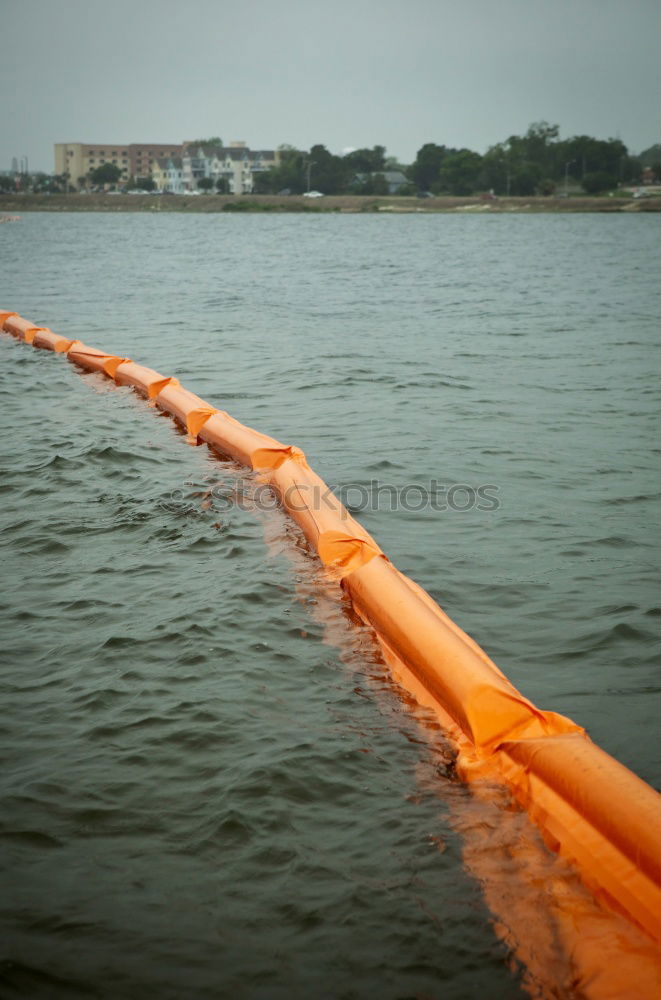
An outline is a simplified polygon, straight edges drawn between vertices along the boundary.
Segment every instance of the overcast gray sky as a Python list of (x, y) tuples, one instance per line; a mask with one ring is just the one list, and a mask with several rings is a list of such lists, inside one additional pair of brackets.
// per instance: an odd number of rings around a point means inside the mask
[(386, 145), (389, 154), (409, 163), (425, 141), (481, 151), (542, 119), (561, 125), (561, 135), (588, 134), (603, 138), (620, 137), (635, 153), (661, 140), (660, 84), (661, 0), (373, 0), (94, 0), (0, 0), (0, 169), (9, 169), (12, 157), (28, 156), (30, 169), (53, 170), (53, 145), (57, 140), (96, 143), (167, 142), (218, 135), (226, 141), (242, 138), (254, 148), (273, 148), (284, 142), (306, 148), (321, 142), (334, 152), (353, 146)]

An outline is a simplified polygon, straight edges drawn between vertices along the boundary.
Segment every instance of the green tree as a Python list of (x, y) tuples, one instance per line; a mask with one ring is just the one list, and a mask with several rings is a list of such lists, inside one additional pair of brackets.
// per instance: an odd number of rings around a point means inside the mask
[(359, 195), (389, 195), (389, 185), (382, 171), (374, 173), (362, 174), (350, 185), (349, 189), (351, 193)]
[(384, 168), (389, 171), (399, 171), (405, 174), (410, 168), (410, 166), (399, 162), (395, 156), (390, 156), (385, 158)]
[(438, 187), (440, 169), (444, 159), (448, 152), (446, 147), (431, 143), (427, 143), (418, 150), (415, 160), (409, 170), (409, 175), (419, 190), (428, 191)]
[(640, 158), (628, 155), (620, 158), (618, 172), (618, 178), (620, 182), (627, 183), (639, 183), (642, 171), (642, 163)]
[(156, 189), (156, 184), (152, 177), (138, 177), (136, 181), (136, 188), (140, 190), (147, 191), (152, 191)]
[(215, 184), (216, 190), (218, 194), (229, 194), (229, 179), (223, 176), (219, 176), (216, 180)]
[(213, 178), (209, 177), (203, 177), (198, 180), (197, 185), (198, 189), (204, 192), (208, 193), (213, 190), (214, 186), (214, 182)]
[(279, 160), (278, 165), (265, 171), (258, 172), (254, 179), (254, 187), (255, 193), (276, 193), (281, 190), (289, 190), (296, 195), (306, 191), (306, 165), (310, 158), (308, 154), (289, 145), (283, 145), (278, 148)]
[[(47, 190), (51, 193), (66, 193), (71, 188), (69, 174), (66, 170), (64, 173), (59, 175), (57, 174), (50, 175), (47, 183), (41, 190)], [(27, 190), (27, 179), (26, 175), (22, 175), (22, 181), (24, 178), (26, 187), (22, 188)]]
[(586, 174), (583, 178), (582, 185), (586, 193), (591, 194), (596, 194), (616, 188), (618, 182), (616, 176), (605, 171), (597, 171)]
[(631, 172), (630, 158), (626, 146), (618, 139), (601, 140), (585, 135), (579, 135), (558, 143), (556, 169), (555, 175), (557, 179), (564, 175), (565, 166), (567, 166), (568, 175), (577, 181), (582, 180), (588, 173), (603, 172), (609, 173), (622, 180), (629, 179), (625, 175)]
[(7, 193), (12, 192), (16, 190), (16, 186), (15, 181), (13, 176), (9, 175), (0, 175), (0, 192)]
[(511, 168), (509, 151), (505, 144), (497, 144), (489, 149), (482, 159), (481, 180), (481, 186), (486, 190), (492, 191), (499, 195), (505, 195), (511, 192)]
[(480, 185), (487, 190), (491, 190), (500, 195), (527, 196), (533, 195), (544, 177), (554, 178), (554, 172), (545, 171), (544, 164), (549, 164), (556, 155), (549, 152), (548, 145), (550, 134), (556, 131), (556, 126), (544, 126), (530, 126), (527, 137), (511, 136), (504, 142), (491, 147), (483, 158)]
[[(542, 179), (546, 177), (553, 179), (559, 177), (559, 171), (564, 170), (564, 162), (559, 166), (562, 155), (558, 149), (559, 126), (542, 121), (530, 125), (524, 136), (513, 135), (500, 145), (502, 164), (505, 168), (505, 193), (522, 196), (533, 195)], [(500, 193), (504, 193), (495, 188)]]
[(311, 188), (327, 195), (340, 193), (347, 187), (353, 171), (343, 158), (330, 153), (324, 145), (318, 144), (311, 147), (308, 161), (305, 165), (306, 175), (309, 170)]
[(550, 178), (544, 178), (537, 184), (537, 193), (543, 196), (550, 196), (554, 194), (557, 186), (555, 181)]
[(50, 190), (52, 184), (52, 180), (51, 176), (39, 171), (38, 173), (34, 174), (32, 178), (32, 189), (33, 193), (42, 193)]
[(223, 148), (223, 140), (218, 136), (202, 139), (197, 139), (187, 143), (188, 146), (196, 148), (201, 147)]
[(461, 149), (452, 152), (448, 152), (442, 162), (439, 172), (440, 189), (449, 191), (452, 195), (471, 195), (479, 185), (483, 157), (479, 154), (467, 149)]
[(344, 162), (349, 170), (359, 173), (371, 173), (383, 171), (386, 168), (385, 147), (376, 145), (371, 149), (365, 148), (354, 150), (343, 157)]
[(529, 161), (525, 161), (515, 165), (511, 174), (511, 194), (518, 196), (531, 196), (535, 194), (542, 177), (542, 169), (535, 163)]
[(545, 121), (540, 121), (530, 125), (524, 137), (517, 140), (521, 160), (534, 165), (539, 168), (540, 174), (548, 175), (553, 174), (556, 166), (555, 147), (559, 132), (559, 125), (551, 125)]
[(93, 183), (97, 185), (114, 184), (120, 179), (122, 171), (120, 167), (115, 164), (109, 163), (104, 163), (90, 172), (90, 177)]

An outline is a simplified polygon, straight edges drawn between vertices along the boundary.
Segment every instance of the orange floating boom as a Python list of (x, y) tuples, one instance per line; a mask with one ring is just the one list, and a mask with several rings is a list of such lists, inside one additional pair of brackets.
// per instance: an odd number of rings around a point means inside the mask
[(302, 451), (255, 431), (181, 387), (178, 380), (38, 327), (12, 312), (0, 311), (0, 323), (5, 331), (36, 346), (66, 354), (73, 363), (135, 388), (176, 420), (191, 436), (254, 470), (270, 484), (321, 560), (349, 597), (359, 616), (374, 629), (388, 662), (434, 710), (457, 745), (457, 772), (468, 782), (485, 777), (506, 784), (540, 828), (547, 843), (573, 864), (597, 899), (624, 915), (656, 942), (661, 943), (661, 795), (590, 741), (582, 728), (560, 714), (542, 711), (523, 696), (471, 637), (465, 634), (418, 585), (397, 571), (368, 533), (355, 521), (308, 464)]

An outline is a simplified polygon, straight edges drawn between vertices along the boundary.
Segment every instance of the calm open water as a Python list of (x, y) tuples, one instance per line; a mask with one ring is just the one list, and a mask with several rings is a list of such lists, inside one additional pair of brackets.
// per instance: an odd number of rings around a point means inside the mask
[[(523, 996), (521, 975), (496, 937), (480, 888), (462, 864), (461, 816), (470, 816), (471, 794), (446, 774), (443, 734), (394, 688), (367, 631), (353, 621), (282, 513), (226, 503), (241, 471), (196, 448), (134, 394), (0, 334), (3, 408), (0, 538), (2, 564), (0, 996), (136, 998), (514, 998)], [(186, 386), (250, 425), (303, 448), (315, 469), (360, 508), (371, 485), (495, 487), (497, 510), (365, 509), (357, 515), (400, 569), (423, 585), (531, 699), (585, 724), (594, 740), (658, 788), (661, 781), (658, 553), (659, 445), (658, 441), (661, 218), (653, 216), (201, 216), (157, 213), (150, 215), (27, 214), (20, 223), (0, 227), (0, 304), (52, 329), (179, 376)], [(455, 506), (467, 506), (467, 490), (454, 492)]]

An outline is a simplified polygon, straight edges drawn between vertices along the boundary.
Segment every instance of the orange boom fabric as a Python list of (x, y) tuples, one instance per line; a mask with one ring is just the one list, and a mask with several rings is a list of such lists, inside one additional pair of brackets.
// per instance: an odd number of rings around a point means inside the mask
[(221, 455), (230, 457), (241, 464), (253, 469), (272, 466), (280, 460), (285, 452), (292, 450), (276, 440), (242, 424), (225, 412), (218, 410), (209, 417), (199, 431), (199, 437)]
[(40, 329), (35, 332), (34, 338), (32, 342), (34, 347), (43, 349), (50, 350), (56, 353), (65, 353), (69, 351), (76, 342), (57, 334), (47, 329)]
[(77, 341), (72, 344), (67, 353), (70, 361), (89, 371), (102, 373), (112, 378), (118, 366), (127, 360), (104, 352)]
[(182, 387), (177, 378), (171, 378), (155, 396), (156, 406), (160, 409), (174, 417), (179, 424), (186, 429), (191, 437), (196, 438), (203, 425), (217, 410), (199, 397)]
[(171, 381), (171, 377), (166, 377), (151, 369), (128, 360), (124, 360), (116, 368), (114, 374), (115, 383), (132, 387), (152, 401), (164, 387)]
[(6, 317), (3, 322), (3, 329), (19, 339), (23, 340), (27, 343), (32, 343), (34, 339), (35, 334), (39, 331), (48, 329), (39, 327), (14, 313), (0, 313)]
[[(661, 941), (661, 795), (592, 743), (582, 728), (564, 716), (538, 709), (514, 687), (480, 647), (451, 620), (424, 590), (397, 570), (374, 541), (309, 466), (302, 451), (251, 429), (182, 387), (179, 381), (133, 362), (58, 336), (10, 312), (0, 312), (5, 331), (40, 347), (68, 354), (70, 361), (138, 390), (186, 429), (191, 440), (206, 442), (212, 449), (251, 468), (270, 485), (334, 579), (338, 580), (360, 618), (373, 629), (395, 677), (424, 704), (432, 707), (457, 747), (457, 771), (466, 781), (506, 785), (539, 827), (547, 844), (573, 864), (598, 901), (622, 915), (658, 945)], [(570, 912), (565, 912), (564, 932), (571, 940), (570, 949), (587, 977), (581, 986), (587, 996), (606, 998), (626, 995), (631, 958), (638, 962), (641, 977), (631, 996), (661, 995), (661, 950), (643, 952), (613, 935), (627, 961), (617, 964), (617, 955), (603, 954), (599, 938), (582, 935)], [(604, 985), (603, 965), (612, 960), (611, 986)]]

